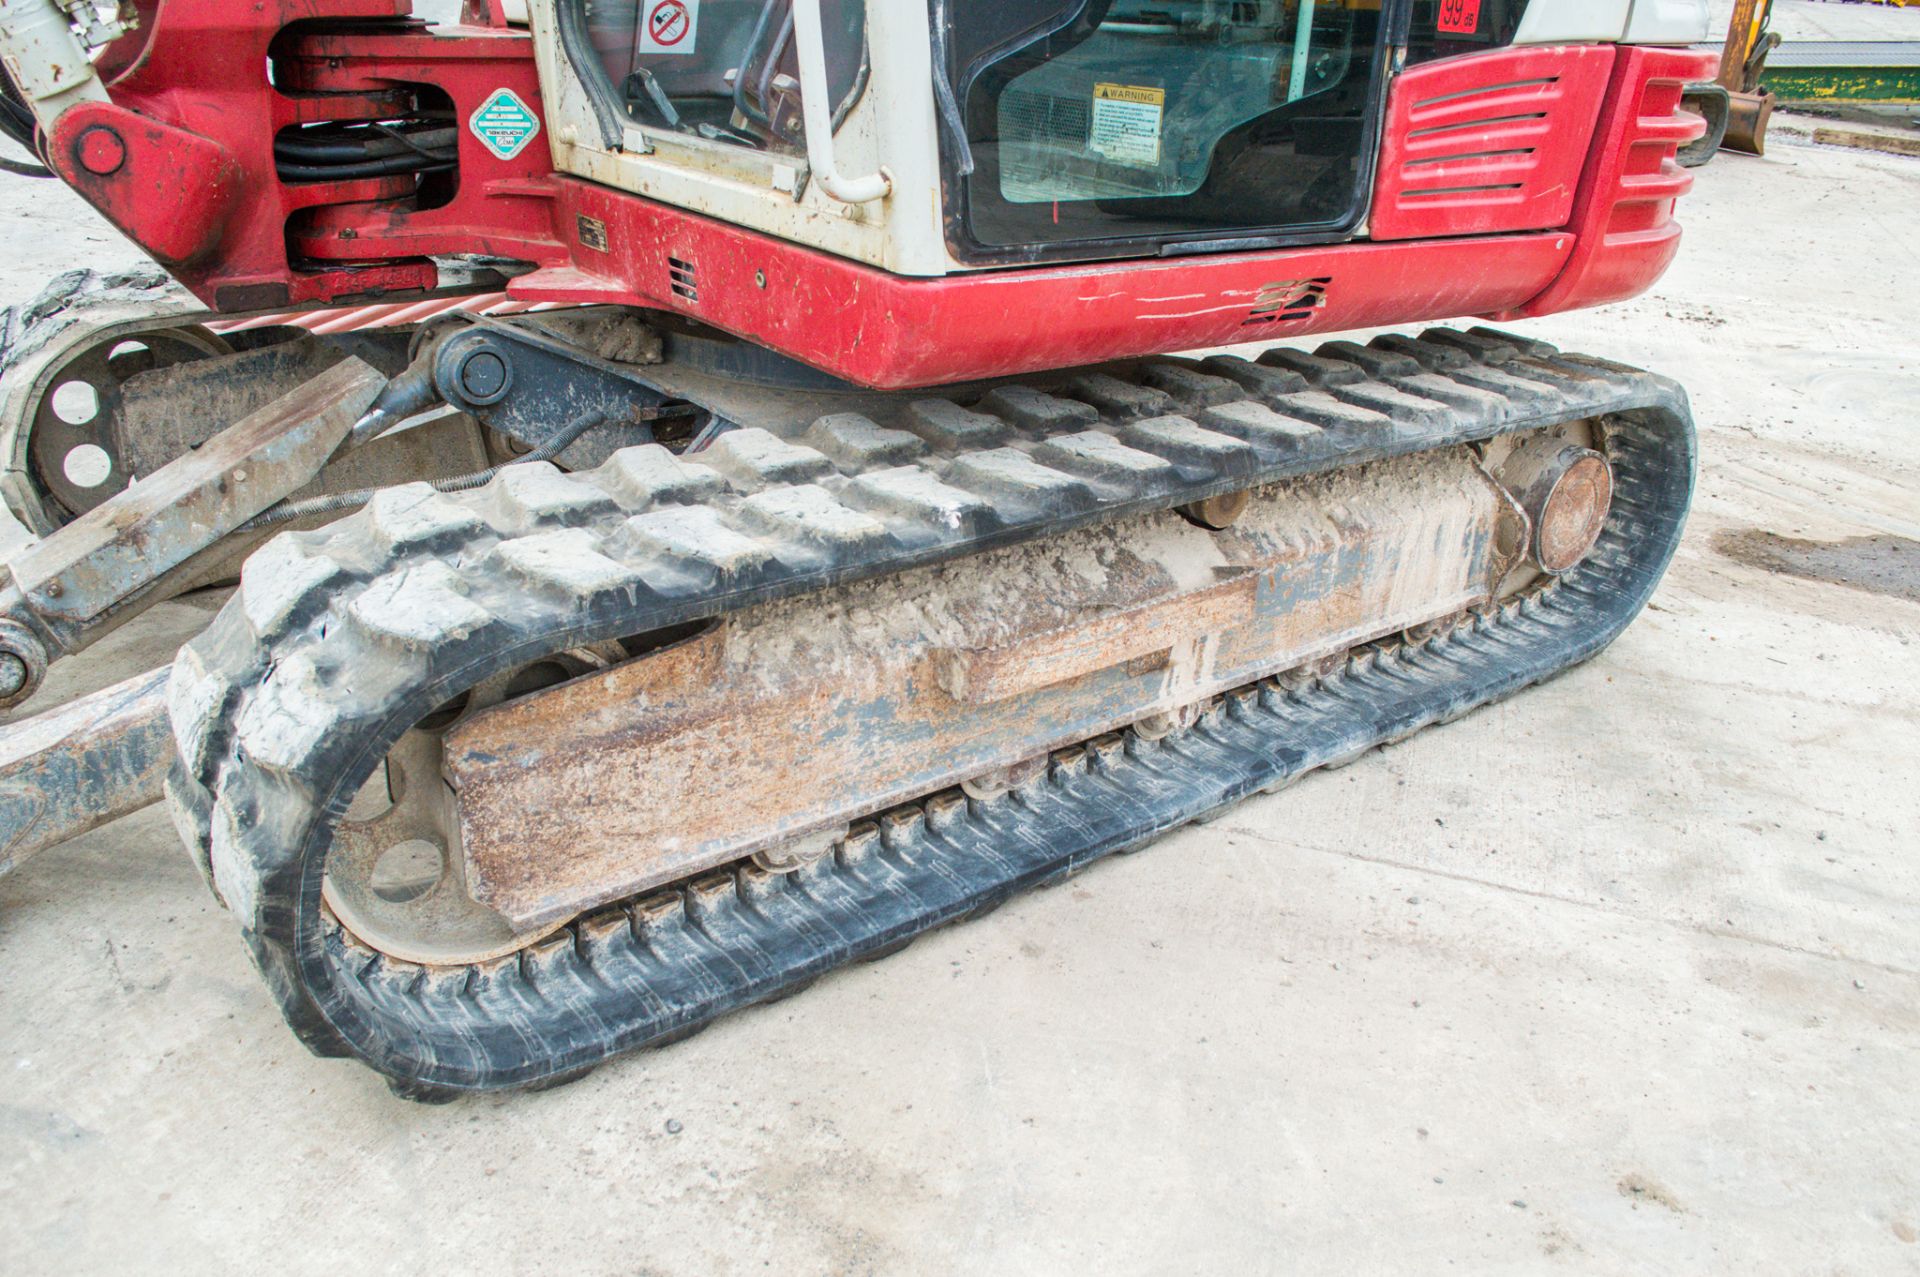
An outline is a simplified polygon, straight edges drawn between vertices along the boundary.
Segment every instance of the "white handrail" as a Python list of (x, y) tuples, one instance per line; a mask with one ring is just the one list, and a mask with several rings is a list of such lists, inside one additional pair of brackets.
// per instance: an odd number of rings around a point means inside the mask
[(864, 204), (885, 198), (892, 190), (891, 174), (883, 166), (877, 173), (855, 178), (841, 176), (836, 163), (833, 136), (833, 108), (825, 61), (820, 0), (792, 0), (794, 39), (801, 85), (803, 117), (811, 176), (831, 198), (850, 204)]
[(82, 100), (108, 101), (108, 96), (94, 71), (86, 49), (66, 9), (54, 0), (0, 0), (0, 53), (21, 96), (43, 130), (51, 134), (54, 121), (67, 106)]

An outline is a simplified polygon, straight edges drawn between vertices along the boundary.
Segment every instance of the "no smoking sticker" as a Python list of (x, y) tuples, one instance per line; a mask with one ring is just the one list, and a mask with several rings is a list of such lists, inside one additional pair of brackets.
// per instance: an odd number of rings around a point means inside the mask
[(642, 6), (639, 47), (639, 53), (659, 55), (693, 54), (696, 48), (699, 0), (645, 0)]

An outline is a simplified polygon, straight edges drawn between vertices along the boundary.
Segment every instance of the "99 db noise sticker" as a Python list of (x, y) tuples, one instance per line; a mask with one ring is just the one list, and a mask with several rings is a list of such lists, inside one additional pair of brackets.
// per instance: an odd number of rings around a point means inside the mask
[(1481, 7), (1481, 0), (1441, 0), (1437, 22), (1438, 32), (1445, 34), (1473, 35), (1478, 31)]

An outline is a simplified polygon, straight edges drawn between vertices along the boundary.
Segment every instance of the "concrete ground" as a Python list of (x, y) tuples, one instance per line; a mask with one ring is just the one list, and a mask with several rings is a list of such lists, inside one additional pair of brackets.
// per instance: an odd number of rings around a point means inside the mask
[[(1682, 261), (1652, 295), (1630, 304), (1525, 326), (1532, 335), (1656, 368), (1691, 386), (1705, 448), (1698, 509), (1674, 569), (1649, 612), (1602, 658), (1526, 696), (1256, 802), (775, 1006), (741, 1013), (686, 1044), (620, 1061), (565, 1089), (424, 1108), (397, 1101), (365, 1070), (309, 1057), (288, 1033), (160, 811), (149, 811), (49, 853), (0, 886), (0, 1270), (685, 1273), (1488, 1272), (1872, 1274), (1920, 1271), (1920, 785), (1920, 328), (1920, 161), (1785, 142), (1763, 161), (1728, 156), (1702, 172)], [(0, 180), (0, 299), (22, 299), (55, 269), (131, 261), (127, 248), (58, 188)], [(143, 669), (205, 616), (175, 603), (58, 673), (54, 694)]]
[[(1774, 0), (1769, 27), (1788, 41), (1883, 41), (1920, 39), (1920, 9), (1886, 0)], [(1713, 39), (1718, 40), (1726, 33), (1737, 0), (1711, 0)]]

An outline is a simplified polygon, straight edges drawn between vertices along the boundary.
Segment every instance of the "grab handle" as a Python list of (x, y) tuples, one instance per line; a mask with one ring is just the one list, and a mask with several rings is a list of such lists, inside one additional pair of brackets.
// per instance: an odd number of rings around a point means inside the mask
[(808, 160), (812, 177), (830, 197), (847, 204), (865, 204), (885, 198), (892, 190), (891, 174), (884, 166), (876, 173), (856, 178), (843, 176), (838, 169), (834, 152), (832, 107), (824, 54), (820, 0), (793, 0), (794, 38), (799, 68)]

